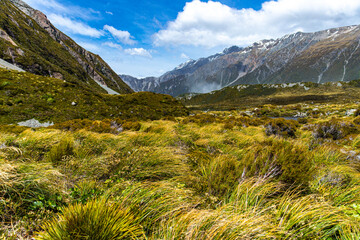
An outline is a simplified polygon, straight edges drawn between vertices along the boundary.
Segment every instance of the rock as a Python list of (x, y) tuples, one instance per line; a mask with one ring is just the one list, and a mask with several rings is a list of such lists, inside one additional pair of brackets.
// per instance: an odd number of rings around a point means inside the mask
[(20, 126), (31, 127), (31, 128), (48, 127), (54, 125), (54, 123), (52, 122), (47, 122), (41, 123), (37, 120), (35, 119), (31, 119), (26, 121), (20, 122), (17, 124)]
[(356, 109), (349, 109), (351, 110), (347, 110), (345, 114), (346, 116), (350, 116), (354, 115), (354, 113), (358, 110)]
[(78, 104), (76, 102), (72, 102), (71, 104), (72, 106), (76, 106)]

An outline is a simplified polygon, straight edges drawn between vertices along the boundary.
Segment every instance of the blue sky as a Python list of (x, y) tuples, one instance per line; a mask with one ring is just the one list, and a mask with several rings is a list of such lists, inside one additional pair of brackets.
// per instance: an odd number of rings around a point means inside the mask
[(188, 60), (209, 56), (233, 45), (245, 46), (262, 39), (277, 38), (298, 31), (310, 32), (329, 28), (349, 25), (360, 24), (360, 0), (280, 0), (272, 1), (250, 0), (220, 0), (216, 1), (194, 0), (154, 0), (150, 1), (140, 0), (79, 0), (75, 1), (63, 0), (23, 0), (31, 6), (44, 12), (55, 26), (88, 50), (100, 55), (118, 74), (127, 74), (138, 77), (158, 76), (174, 68), (179, 64)]

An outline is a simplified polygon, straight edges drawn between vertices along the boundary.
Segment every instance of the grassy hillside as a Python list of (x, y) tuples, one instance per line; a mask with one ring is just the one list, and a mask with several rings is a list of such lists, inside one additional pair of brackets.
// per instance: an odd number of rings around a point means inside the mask
[[(0, 136), (0, 212), (2, 225), (0, 235), (7, 239), (29, 239), (32, 235), (37, 239), (167, 239), (354, 239), (360, 238), (360, 170), (359, 166), (360, 146), (360, 117), (346, 115), (349, 110), (359, 108), (359, 104), (335, 105), (320, 105), (298, 104), (281, 108), (271, 105), (260, 108), (251, 108), (246, 111), (214, 112), (166, 120), (132, 122), (132, 126), (117, 134), (107, 133), (106, 120), (91, 123), (98, 128), (81, 127), (65, 128), (69, 123), (60, 123), (50, 128), (36, 129), (2, 126)], [(271, 110), (277, 111), (286, 116), (300, 111), (306, 117), (298, 120), (271, 119), (266, 117)]]
[[(82, 49), (82, 54), (80, 48), (74, 41), (53, 27), (53, 32), (58, 31), (56, 35), (59, 39), (56, 40), (32, 18), (26, 15), (18, 9), (8, 0), (4, 0), (0, 2), (0, 31), (3, 31), (12, 41), (0, 37), (0, 58), (1, 58), (11, 63), (15, 63), (26, 71), (39, 75), (46, 76), (58, 76), (71, 82), (82, 82), (101, 92), (105, 91), (97, 85), (90, 74), (96, 73), (105, 81), (107, 85), (120, 93), (131, 93), (132, 91), (111, 69), (99, 56), (96, 56)], [(88, 69), (96, 69), (91, 73), (86, 72), (79, 62), (80, 59), (84, 64), (88, 65)], [(101, 67), (109, 72), (109, 76), (105, 76), (101, 71)], [(74, 53), (78, 53), (79, 60), (73, 57)], [(111, 78), (116, 80), (116, 84), (110, 79)], [(87, 58), (92, 57), (91, 62)], [(63, 45), (59, 44), (60, 40)]]
[(182, 116), (187, 114), (188, 112), (183, 105), (168, 95), (164, 95), (151, 93), (138, 93), (123, 95), (117, 95), (99, 94), (85, 85), (78, 83), (79, 84), (53, 78), (44, 77), (28, 73), (22, 73), (0, 69), (0, 123), (15, 123), (34, 118), (40, 121), (47, 121), (60, 122), (75, 119), (84, 119), (99, 120), (107, 118), (115, 118), (128, 119), (132, 118), (141, 119), (158, 119), (167, 116)]
[(265, 104), (282, 105), (301, 103), (346, 103), (359, 101), (360, 91), (360, 79), (348, 82), (339, 82), (319, 84), (315, 83), (299, 83), (277, 84), (249, 85), (240, 85), (232, 87), (227, 87), (220, 90), (205, 94), (189, 94), (178, 97), (186, 106), (192, 109), (201, 109), (205, 110), (209, 109), (218, 110), (228, 110), (245, 108), (251, 106), (261, 106)]

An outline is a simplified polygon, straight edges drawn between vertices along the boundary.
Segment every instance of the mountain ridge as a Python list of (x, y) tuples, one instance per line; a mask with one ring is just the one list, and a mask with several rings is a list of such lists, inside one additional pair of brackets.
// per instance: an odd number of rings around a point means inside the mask
[(129, 84), (137, 91), (139, 87), (143, 90), (165, 93), (175, 96), (191, 92), (206, 93), (226, 87), (242, 84), (272, 84), (298, 82), (313, 82), (317, 83), (341, 81), (351, 81), (360, 77), (360, 66), (356, 61), (360, 56), (360, 25), (349, 26), (329, 29), (312, 33), (306, 33), (300, 32), (289, 34), (277, 39), (267, 39), (256, 42), (245, 48), (234, 46), (226, 49), (222, 52), (209, 57), (187, 62), (157, 78), (151, 80), (159, 84), (146, 85), (148, 78), (142, 79), (133, 79)]
[(107, 88), (111, 89), (114, 93), (131, 93), (133, 92), (100, 56), (94, 54), (84, 49), (69, 37), (54, 27), (43, 13), (34, 9), (20, 0), (1, 0), (0, 5), (1, 10), (0, 17), (0, 58), (29, 72), (37, 74), (75, 82), (87, 85), (95, 89), (100, 92), (108, 92)]

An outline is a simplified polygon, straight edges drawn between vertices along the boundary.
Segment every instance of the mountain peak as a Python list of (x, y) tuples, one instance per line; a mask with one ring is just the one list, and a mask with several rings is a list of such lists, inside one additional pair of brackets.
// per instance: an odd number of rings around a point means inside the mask
[[(239, 84), (287, 83), (294, 82), (311, 82), (320, 83), (334, 81), (347, 81), (358, 79), (360, 51), (360, 26), (345, 26), (347, 27), (334, 28), (312, 33), (295, 32), (276, 39), (267, 39), (256, 42), (245, 48), (234, 46), (226, 48), (223, 52), (204, 58), (189, 61), (180, 65), (176, 68), (160, 77), (159, 85), (152, 88), (145, 88), (146, 90), (170, 94), (175, 96), (186, 93), (212, 90)], [(138, 82), (138, 86), (144, 89), (143, 85)]]

